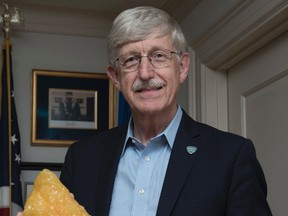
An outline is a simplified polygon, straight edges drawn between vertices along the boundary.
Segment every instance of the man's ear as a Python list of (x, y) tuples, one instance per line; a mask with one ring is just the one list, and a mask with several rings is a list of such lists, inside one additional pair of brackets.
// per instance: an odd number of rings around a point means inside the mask
[(107, 73), (108, 77), (112, 80), (116, 88), (120, 91), (121, 91), (120, 84), (119, 76), (118, 72), (113, 66), (109, 65), (107, 68)]
[(180, 83), (183, 83), (186, 79), (188, 75), (190, 63), (190, 58), (189, 53), (185, 52), (184, 52), (181, 58), (180, 67)]

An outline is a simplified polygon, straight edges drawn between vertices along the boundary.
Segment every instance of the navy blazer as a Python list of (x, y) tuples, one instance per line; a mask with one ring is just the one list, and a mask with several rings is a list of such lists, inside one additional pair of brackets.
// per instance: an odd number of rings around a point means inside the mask
[[(251, 141), (240, 136), (218, 130), (207, 125), (196, 122), (183, 111), (183, 116), (178, 130), (170, 158), (157, 210), (157, 216), (272, 216), (271, 212), (266, 200), (267, 188), (264, 175), (256, 156), (255, 150)], [(60, 179), (74, 195), (76, 200), (93, 216), (108, 216), (116, 173), (127, 130), (127, 125), (111, 129), (84, 140), (71, 145), (66, 155), (64, 164)], [(190, 154), (186, 151), (187, 146), (197, 147), (197, 152)]]

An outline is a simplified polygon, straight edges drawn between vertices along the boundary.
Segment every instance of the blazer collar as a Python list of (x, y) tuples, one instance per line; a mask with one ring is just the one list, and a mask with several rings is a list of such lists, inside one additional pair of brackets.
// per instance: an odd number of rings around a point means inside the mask
[[(189, 174), (199, 150), (200, 146), (199, 135), (197, 123), (184, 112), (183, 113), (182, 119), (178, 130), (173, 148), (171, 154), (165, 177), (159, 202), (157, 212), (157, 216), (166, 216), (170, 215), (178, 198), (178, 197), (187, 177)], [(187, 147), (198, 150), (195, 152), (188, 152)]]

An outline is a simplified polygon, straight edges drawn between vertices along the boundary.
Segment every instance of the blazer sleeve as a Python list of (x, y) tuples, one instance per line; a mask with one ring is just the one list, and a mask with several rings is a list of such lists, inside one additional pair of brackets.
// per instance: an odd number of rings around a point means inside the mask
[(245, 138), (245, 143), (241, 147), (236, 158), (232, 175), (230, 188), (229, 190), (227, 208), (227, 215), (232, 216), (238, 215), (253, 216), (257, 215), (266, 216), (273, 216), (267, 202), (266, 198), (267, 194), (267, 187), (263, 171), (256, 157), (255, 149), (253, 143), (249, 140)]

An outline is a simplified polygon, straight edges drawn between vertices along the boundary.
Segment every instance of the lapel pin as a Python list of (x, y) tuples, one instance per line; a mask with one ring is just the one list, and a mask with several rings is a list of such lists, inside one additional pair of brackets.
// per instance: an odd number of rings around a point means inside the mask
[(186, 148), (187, 152), (191, 155), (195, 153), (197, 151), (197, 147), (193, 146), (187, 146)]

